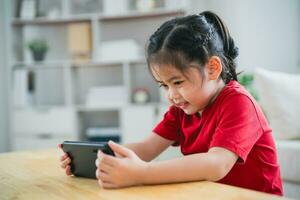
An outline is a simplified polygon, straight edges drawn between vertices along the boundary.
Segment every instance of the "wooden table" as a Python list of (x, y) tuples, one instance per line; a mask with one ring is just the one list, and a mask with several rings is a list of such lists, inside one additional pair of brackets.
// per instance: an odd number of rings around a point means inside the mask
[(49, 199), (53, 200), (58, 199), (92, 199), (103, 200), (120, 199), (124, 200), (131, 199), (139, 199), (143, 200), (150, 199), (170, 199), (174, 200), (181, 199), (226, 199), (230, 200), (255, 199), (283, 199), (276, 196), (253, 191), (230, 186), (206, 181), (188, 183), (133, 187), (121, 189), (108, 190), (99, 188), (96, 180), (90, 179), (71, 177), (66, 176), (59, 165), (59, 156), (61, 152), (55, 148), (50, 150), (19, 152), (0, 154), (0, 199)]

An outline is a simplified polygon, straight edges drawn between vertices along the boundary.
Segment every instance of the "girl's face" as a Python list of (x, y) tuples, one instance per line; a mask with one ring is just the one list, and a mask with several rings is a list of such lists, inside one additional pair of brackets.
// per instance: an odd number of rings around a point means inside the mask
[(220, 80), (209, 80), (209, 70), (205, 67), (203, 71), (206, 78), (202, 76), (199, 70), (194, 67), (190, 67), (186, 70), (184, 74), (173, 66), (171, 65), (152, 65), (151, 68), (152, 73), (157, 82), (164, 88), (166, 93), (166, 97), (171, 104), (182, 109), (185, 113), (189, 115), (194, 114), (197, 112), (201, 112), (206, 106), (212, 102), (222, 89), (225, 85), (223, 81), (220, 81), (224, 84), (219, 84)]

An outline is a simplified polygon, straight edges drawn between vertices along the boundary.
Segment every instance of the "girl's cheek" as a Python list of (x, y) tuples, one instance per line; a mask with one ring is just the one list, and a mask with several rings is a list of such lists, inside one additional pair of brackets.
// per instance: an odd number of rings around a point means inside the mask
[(186, 97), (189, 92), (189, 90), (187, 89), (181, 88), (177, 90), (180, 96), (182, 97)]
[(172, 98), (171, 100), (168, 96), (167, 99), (169, 103), (169, 104), (173, 104), (174, 102), (172, 100)]

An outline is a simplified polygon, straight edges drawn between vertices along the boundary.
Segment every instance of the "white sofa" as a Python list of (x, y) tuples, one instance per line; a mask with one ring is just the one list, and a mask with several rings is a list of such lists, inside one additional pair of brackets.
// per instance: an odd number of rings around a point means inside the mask
[(259, 97), (259, 102), (263, 109), (271, 125), (276, 143), (278, 158), (281, 169), (281, 175), (283, 180), (284, 196), (295, 199), (300, 199), (300, 74), (289, 74), (280, 72), (276, 72), (263, 69), (256, 69), (254, 75), (254, 86), (258, 93)]
[(288, 197), (296, 199), (300, 199), (300, 140), (277, 140), (276, 143), (277, 147), (278, 157), (281, 168), (281, 173), (284, 183), (284, 193), (286, 197)]

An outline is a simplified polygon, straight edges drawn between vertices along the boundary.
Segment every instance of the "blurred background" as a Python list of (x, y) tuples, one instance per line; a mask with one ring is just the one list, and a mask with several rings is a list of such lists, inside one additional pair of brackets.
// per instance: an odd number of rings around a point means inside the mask
[[(300, 176), (296, 169), (299, 165), (300, 141), (299, 112), (300, 92), (299, 88), (300, 82), (300, 1), (296, 0), (50, 0), (0, 0), (0, 92), (0, 152), (46, 148), (52, 148), (64, 140), (106, 141), (110, 139), (122, 143), (138, 141), (146, 137), (161, 119), (168, 107), (162, 93), (147, 71), (144, 53), (145, 44), (149, 36), (166, 20), (174, 17), (200, 13), (205, 10), (216, 12), (226, 23), (240, 51), (238, 59), (238, 71), (243, 71), (240, 81), (257, 99), (263, 108), (273, 128), (280, 159), (283, 166), (283, 175), (292, 197), (299, 197)], [(169, 151), (164, 158), (178, 155), (179, 149)]]

